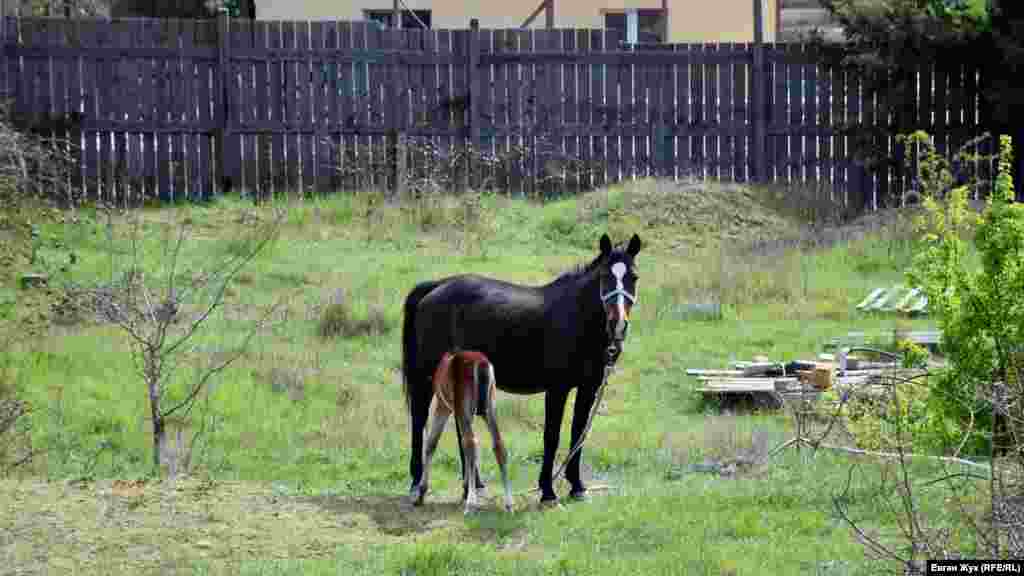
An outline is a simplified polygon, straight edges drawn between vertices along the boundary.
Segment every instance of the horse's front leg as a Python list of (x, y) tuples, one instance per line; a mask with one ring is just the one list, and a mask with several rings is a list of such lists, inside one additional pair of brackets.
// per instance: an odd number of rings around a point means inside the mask
[[(570, 451), (576, 446), (583, 434), (590, 412), (595, 400), (597, 385), (583, 385), (578, 388), (574, 406), (574, 410), (571, 433)], [(578, 500), (586, 499), (586, 488), (581, 478), (581, 464), (583, 450), (582, 446), (569, 461), (566, 467), (566, 478), (571, 485), (570, 498)]]
[(545, 396), (544, 456), (542, 466), (538, 482), (541, 493), (541, 503), (551, 503), (557, 501), (557, 496), (553, 489), (552, 477), (554, 460), (559, 445), (561, 423), (563, 418), (565, 405), (569, 390), (559, 389), (550, 389)]

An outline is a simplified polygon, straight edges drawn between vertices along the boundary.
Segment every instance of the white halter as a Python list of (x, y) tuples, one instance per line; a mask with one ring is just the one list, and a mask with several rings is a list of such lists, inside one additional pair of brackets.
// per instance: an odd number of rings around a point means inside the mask
[(615, 289), (607, 293), (601, 295), (602, 301), (606, 303), (611, 299), (617, 296), (621, 296), (628, 300), (632, 306), (637, 302), (635, 296), (626, 291), (624, 288), (622, 280), (626, 272), (627, 268), (623, 262), (618, 262), (611, 266), (611, 271), (616, 279), (616, 285)]

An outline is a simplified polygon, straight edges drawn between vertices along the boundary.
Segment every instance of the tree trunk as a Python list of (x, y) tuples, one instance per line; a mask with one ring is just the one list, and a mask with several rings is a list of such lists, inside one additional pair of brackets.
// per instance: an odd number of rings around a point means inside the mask
[(158, 410), (153, 410), (153, 448), (154, 452), (153, 461), (155, 471), (158, 477), (161, 475), (161, 458), (164, 451), (164, 447), (166, 440), (166, 434), (164, 426), (163, 418), (159, 415)]
[(153, 428), (153, 460), (155, 473), (159, 476), (161, 471), (161, 460), (166, 439), (165, 424), (164, 420), (160, 407), (160, 401), (159, 378), (150, 376), (147, 380), (147, 385)]

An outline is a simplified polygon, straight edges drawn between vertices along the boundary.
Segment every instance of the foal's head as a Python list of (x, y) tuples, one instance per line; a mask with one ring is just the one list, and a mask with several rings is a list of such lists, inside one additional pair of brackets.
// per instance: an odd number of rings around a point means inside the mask
[(606, 330), (616, 355), (620, 353), (628, 331), (631, 308), (636, 302), (636, 288), (637, 276), (634, 266), (634, 259), (642, 247), (641, 239), (634, 233), (625, 250), (614, 248), (608, 235), (604, 234), (600, 239), (601, 261), (599, 270), (600, 294), (606, 318)]

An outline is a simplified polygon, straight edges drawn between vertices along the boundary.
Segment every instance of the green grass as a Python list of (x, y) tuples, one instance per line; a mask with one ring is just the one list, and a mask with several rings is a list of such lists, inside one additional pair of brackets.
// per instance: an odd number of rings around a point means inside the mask
[[(311, 574), (866, 574), (876, 570), (834, 512), (831, 498), (842, 488), (851, 460), (824, 455), (805, 467), (791, 451), (760, 472), (731, 479), (686, 472), (686, 465), (743, 451), (760, 434), (774, 445), (791, 432), (780, 414), (724, 416), (695, 396), (685, 368), (718, 366), (759, 354), (786, 360), (811, 358), (833, 335), (893, 328), (895, 319), (857, 315), (852, 307), (873, 287), (899, 282), (909, 256), (903, 234), (889, 230), (827, 248), (754, 253), (737, 247), (759, 239), (795, 236), (799, 225), (752, 191), (733, 186), (643, 182), (544, 205), (490, 195), (434, 199), (403, 207), (385, 205), (374, 194), (344, 195), (289, 205), (279, 235), (228, 287), (225, 308), (214, 316), (171, 381), (171, 396), (184, 390), (197, 367), (238, 344), (261, 310), (284, 297), (280, 318), (255, 339), (241, 359), (220, 375), (191, 415), (191, 431), (206, 426), (203, 442), (192, 451), (193, 478), (178, 489), (149, 481), (139, 497), (111, 496), (109, 479), (148, 478), (152, 459), (144, 388), (133, 368), (129, 338), (114, 326), (85, 324), (56, 328), (44, 339), (18, 343), (11, 351), (18, 391), (34, 405), (34, 441), (47, 449), (24, 478), (0, 482), (0, 500), (19, 503), (0, 516), (1, 554), (27, 569), (71, 563), (84, 573)], [(608, 486), (589, 503), (537, 511), (535, 487), (542, 451), (543, 397), (498, 396), (499, 420), (510, 451), (517, 512), (508, 518), (495, 510), (464, 520), (460, 512), (457, 452), (449, 429), (435, 462), (427, 507), (411, 512), (399, 505), (408, 485), (409, 432), (399, 380), (401, 303), (416, 281), (467, 271), (535, 285), (594, 255), (604, 229), (620, 242), (636, 230), (647, 244), (638, 258), (640, 298), (626, 350), (606, 392), (607, 409), (597, 417), (583, 457), (592, 483)], [(255, 216), (267, 222), (271, 211), (226, 198), (211, 205), (145, 209), (142, 266), (150, 277), (165, 269), (162, 254), (175, 222), (187, 221), (192, 230), (181, 257), (185, 269), (196, 272), (245, 251)], [(124, 225), (114, 226), (112, 260), (105, 219), (88, 213), (75, 241), (80, 262), (72, 274), (81, 282), (119, 277), (130, 251)], [(850, 500), (852, 513), (886, 535), (897, 528), (875, 495), (862, 490)], [(684, 304), (712, 300), (723, 304), (721, 320), (687, 321)], [(490, 451), (481, 462), (491, 497), (500, 492)], [(566, 411), (560, 456), (567, 452), (571, 409)], [(25, 299), (8, 281), (1, 293)], [(37, 484), (40, 479), (86, 482)], [(923, 329), (927, 320), (902, 321)]]

